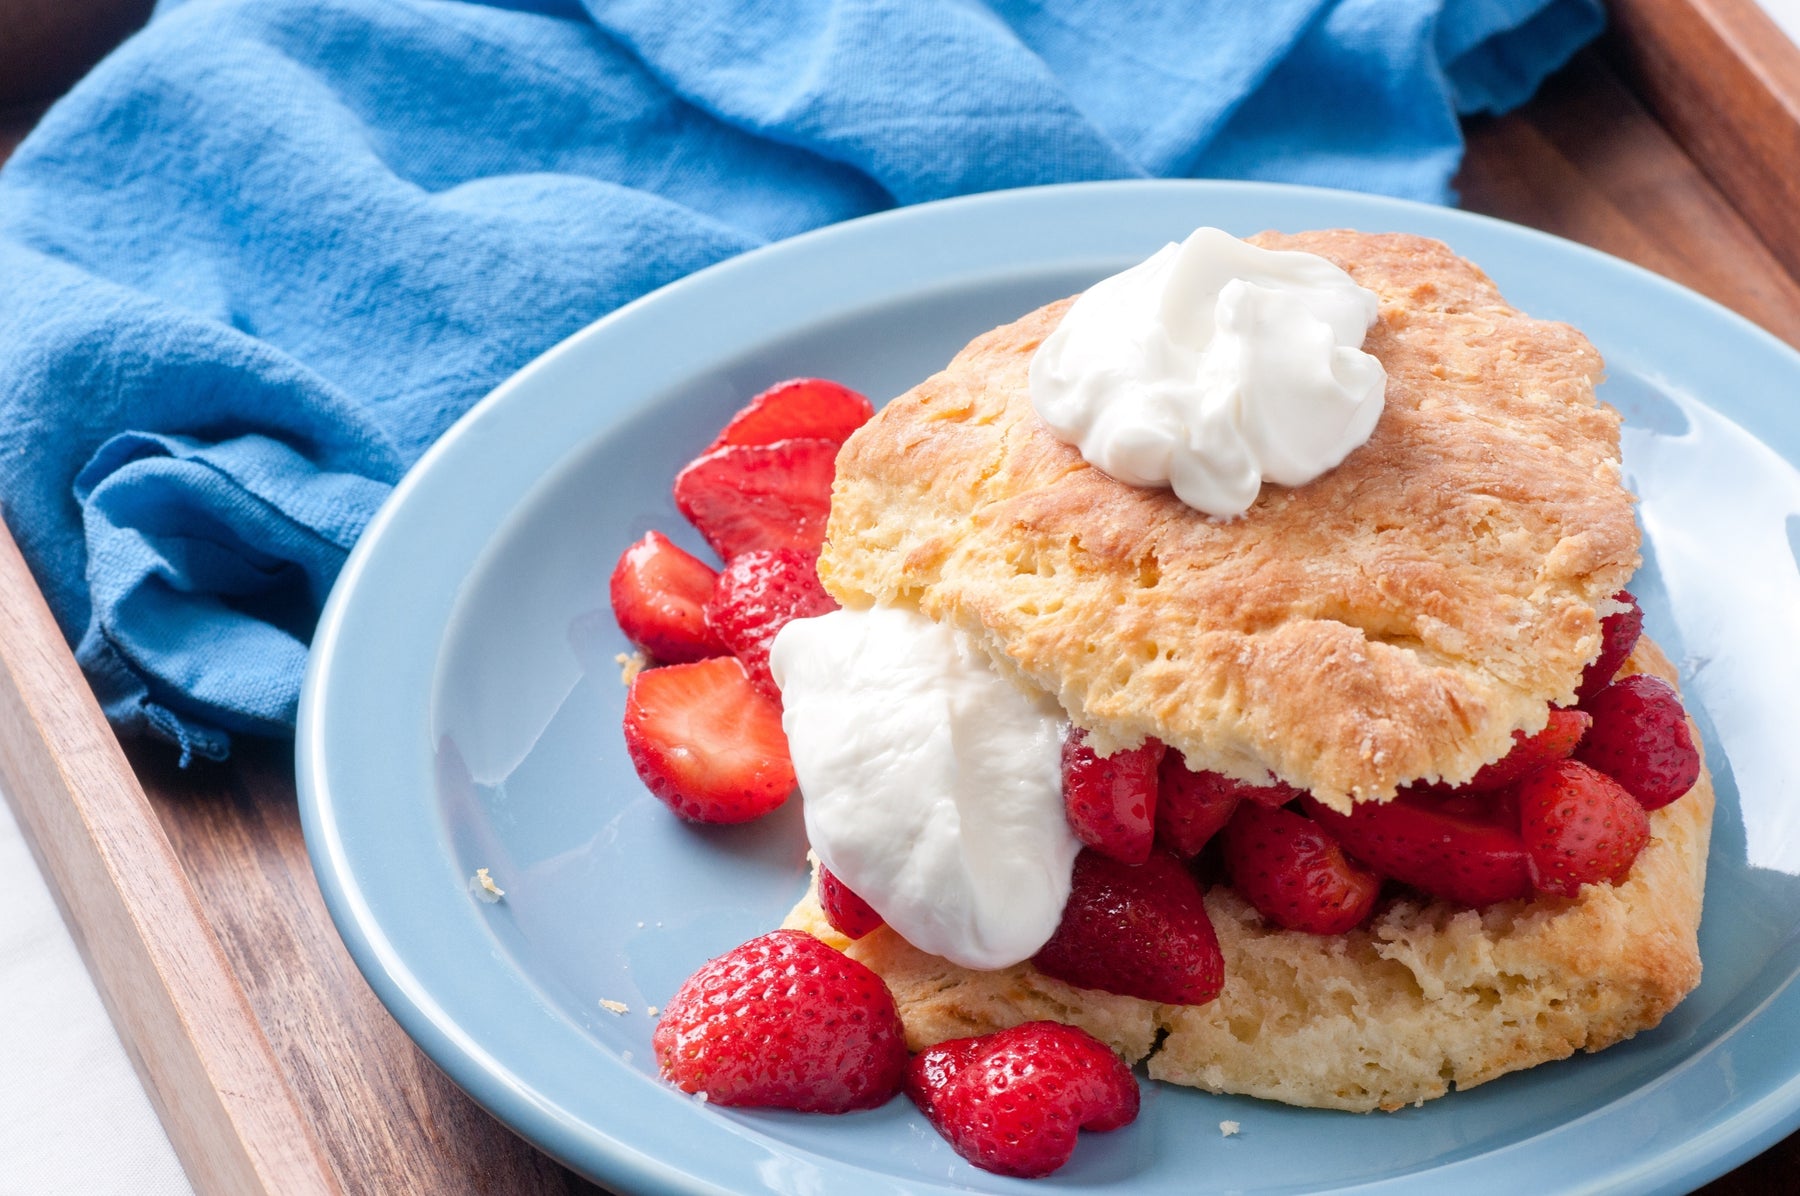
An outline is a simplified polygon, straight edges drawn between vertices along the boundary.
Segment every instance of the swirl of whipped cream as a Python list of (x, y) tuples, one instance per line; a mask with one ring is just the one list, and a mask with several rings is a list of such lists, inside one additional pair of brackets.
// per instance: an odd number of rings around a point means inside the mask
[(1145, 262), (1093, 285), (1070, 307), (1059, 326), (1039, 347), (1029, 369), (1033, 407), (1057, 437), (1076, 446), (1087, 463), (1130, 485), (1170, 488), (1189, 507), (1218, 518), (1240, 515), (1252, 505), (1264, 480), (1297, 487), (1329, 471), (1369, 438), (1383, 409), (1386, 375), (1380, 361), (1359, 348), (1378, 315), (1378, 298), (1336, 265), (1312, 253), (1262, 250), (1215, 228), (1200, 228), (1179, 245), (1171, 243)]

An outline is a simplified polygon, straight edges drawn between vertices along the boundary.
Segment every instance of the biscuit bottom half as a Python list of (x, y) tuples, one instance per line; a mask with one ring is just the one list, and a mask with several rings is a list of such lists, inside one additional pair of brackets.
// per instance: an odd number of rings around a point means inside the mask
[[(1586, 886), (1574, 900), (1547, 896), (1474, 909), (1426, 899), (1397, 899), (1364, 927), (1344, 935), (1320, 936), (1272, 927), (1229, 887), (1214, 886), (1205, 899), (1226, 960), (1226, 983), (1218, 1000), (1202, 1006), (1170, 1006), (1073, 986), (1038, 973), (1028, 962), (992, 972), (971, 971), (914, 948), (885, 926), (852, 943), (828, 926), (811, 889), (784, 924), (813, 933), (880, 973), (895, 996), (912, 1050), (1041, 1018), (1081, 1025), (1158, 1079), (1220, 1093), (1245, 1094), (1305, 1106), (1357, 1111), (1394, 1110), (1584, 1050), (1597, 1051), (1656, 1025), (1701, 979), (1697, 937), (1714, 795), (1705, 769), (1688, 795), (1651, 815), (1652, 836), (1624, 884)], [(1642, 671), (1676, 684), (1675, 670), (1656, 647), (1644, 638), (1620, 674)]]

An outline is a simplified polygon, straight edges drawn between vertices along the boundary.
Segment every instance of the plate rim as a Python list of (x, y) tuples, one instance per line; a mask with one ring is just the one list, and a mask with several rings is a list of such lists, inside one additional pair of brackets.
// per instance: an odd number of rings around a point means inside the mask
[[(355, 877), (346, 872), (339, 806), (331, 790), (320, 706), (339, 669), (338, 644), (370, 562), (384, 551), (398, 517), (476, 429), (528, 399), (537, 380), (591, 341), (641, 317), (642, 313), (774, 267), (773, 263), (862, 240), (897, 236), (911, 227), (1024, 205), (1057, 205), (1072, 197), (1129, 205), (1139, 197), (1191, 199), (1199, 207), (1210, 197), (1269, 195), (1395, 214), (1396, 223), (1461, 225), (1531, 242), (1622, 275), (1629, 283), (1699, 310), (1784, 357), (1800, 378), (1800, 353), (1731, 309), (1659, 275), (1580, 243), (1492, 217), (1386, 197), (1285, 184), (1208, 180), (1134, 180), (1021, 188), (893, 209), (808, 232), (722, 261), (658, 289), (594, 321), (540, 354), (471, 407), (409, 469), (359, 539), (336, 580), (315, 631), (303, 686), (295, 745), (297, 793), (308, 853), (335, 927), (378, 998), (417, 1044), (485, 1109), (549, 1154), (609, 1182), (662, 1191), (722, 1191), (598, 1126), (573, 1124), (496, 1076), (496, 1061), (469, 1033), (450, 1033), (430, 1011), (430, 994), (416, 991), (415, 978), (370, 911)], [(1677, 1191), (1725, 1172), (1800, 1126), (1800, 1062), (1792, 1075), (1705, 1132), (1684, 1139), (1646, 1162), (1588, 1179), (1585, 1190)], [(1398, 1190), (1415, 1180), (1530, 1146), (1535, 1136), (1468, 1159), (1354, 1186), (1357, 1191)], [(655, 398), (644, 398), (609, 410), (610, 418), (623, 421), (655, 405)], [(1783, 983), (1751, 1016), (1760, 1018), (1790, 984)], [(563, 460), (580, 449), (564, 445)]]

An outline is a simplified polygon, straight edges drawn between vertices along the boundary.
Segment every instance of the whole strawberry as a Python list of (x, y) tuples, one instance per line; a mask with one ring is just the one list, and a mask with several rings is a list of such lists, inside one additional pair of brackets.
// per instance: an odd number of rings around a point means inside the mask
[(821, 867), (819, 874), (819, 899), (822, 911), (832, 927), (850, 939), (859, 939), (885, 923), (884, 919), (864, 900), (827, 869)]
[(1339, 934), (1362, 924), (1372, 912), (1382, 886), (1380, 877), (1348, 860), (1339, 844), (1312, 819), (1284, 808), (1270, 808), (1255, 802), (1242, 803), (1224, 830), (1223, 857), (1235, 889), (1268, 919), (1285, 928), (1317, 934)]
[(1473, 906), (1528, 896), (1533, 892), (1526, 853), (1504, 791), (1485, 800), (1476, 794), (1445, 797), (1405, 791), (1387, 803), (1360, 803), (1349, 816), (1338, 813), (1309, 796), (1303, 800), (1304, 811), (1329, 832), (1355, 860), (1379, 874), (1413, 886), (1430, 895)]
[(958, 1154), (980, 1168), (1001, 1174), (1029, 1178), (1050, 1174), (1068, 1161), (1080, 1130), (1111, 1131), (1136, 1119), (1141, 1097), (1135, 1077), (1116, 1053), (1084, 1030), (1054, 1022), (1030, 1022), (982, 1037), (948, 1041), (919, 1054), (907, 1069), (906, 1092)]
[(1282, 806), (1300, 795), (1298, 790), (1280, 782), (1264, 786), (1248, 785), (1212, 771), (1189, 770), (1179, 753), (1168, 753), (1163, 759), (1156, 809), (1155, 841), (1185, 860), (1194, 856), (1225, 826), (1240, 803), (1246, 799), (1271, 807)]
[(1698, 777), (1701, 763), (1679, 695), (1666, 682), (1646, 674), (1633, 674), (1603, 688), (1584, 704), (1595, 720), (1575, 757), (1612, 777), (1633, 794), (1646, 810), (1658, 809), (1678, 799), (1690, 789)]
[(1143, 865), (1130, 866), (1088, 849), (1078, 854), (1073, 870), (1071, 891), (1058, 928), (1031, 961), (1041, 972), (1071, 984), (1168, 1004), (1202, 1004), (1215, 999), (1224, 984), (1224, 961), (1197, 882), (1182, 863), (1167, 852), (1153, 851)]
[(817, 576), (815, 555), (791, 547), (746, 552), (733, 558), (719, 576), (703, 612), (707, 629), (725, 648), (738, 656), (759, 690), (778, 702), (780, 694), (769, 672), (769, 649), (776, 635), (790, 620), (822, 615), (838, 608), (838, 603), (826, 593)]
[(746, 821), (772, 811), (786, 800), (796, 782), (778, 703), (761, 693), (752, 683), (742, 663), (734, 657), (719, 657), (642, 671), (632, 680), (626, 699), (623, 728), (627, 752), (646, 787), (680, 816), (696, 822), (729, 823)]
[(709, 1101), (722, 1105), (779, 1107), (812, 1112), (843, 1112), (882, 1105), (899, 1091), (909, 1062), (903, 1031), (891, 994), (876, 973), (801, 931), (779, 930), (753, 940), (705, 964), (683, 984), (664, 1009), (653, 1034), (653, 1046), (664, 1078), (688, 1093), (704, 1093)]
[(1100, 757), (1087, 744), (1086, 731), (1073, 726), (1064, 741), (1062, 757), (1062, 784), (1067, 819), (1077, 838), (1097, 851), (1128, 864), (1141, 864), (1150, 854), (1158, 789), (1158, 770), (1166, 749), (1162, 743), (1152, 738), (1140, 747)]
[(1613, 601), (1622, 604), (1623, 608), (1604, 617), (1601, 622), (1602, 646), (1597, 658), (1586, 667), (1577, 689), (1577, 700), (1584, 707), (1590, 698), (1612, 682), (1618, 670), (1634, 648), (1642, 630), (1643, 614), (1634, 596), (1627, 591), (1622, 590), (1613, 596)]
[(1622, 882), (1650, 835), (1648, 815), (1638, 801), (1612, 778), (1578, 761), (1568, 760), (1539, 769), (1519, 784), (1520, 830), (1528, 851), (1533, 884), (1540, 891), (1573, 898), (1585, 883)]

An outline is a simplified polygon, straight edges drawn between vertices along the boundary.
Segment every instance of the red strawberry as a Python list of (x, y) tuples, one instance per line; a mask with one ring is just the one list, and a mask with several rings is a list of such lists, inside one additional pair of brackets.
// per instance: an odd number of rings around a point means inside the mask
[(703, 608), (712, 593), (717, 575), (710, 567), (673, 544), (659, 532), (651, 531), (623, 552), (610, 578), (610, 597), (615, 618), (624, 634), (658, 662), (679, 663), (725, 654), (726, 649), (706, 625)]
[(892, 996), (878, 974), (801, 931), (779, 930), (759, 937), (705, 964), (681, 986), (662, 1012), (652, 1042), (664, 1078), (688, 1093), (704, 1093), (709, 1101), (723, 1105), (780, 1107), (812, 1112), (842, 1112), (882, 1105), (900, 1090), (908, 1062), (903, 1030)]
[(1614, 601), (1625, 605), (1625, 609), (1606, 616), (1601, 620), (1602, 646), (1597, 658), (1587, 666), (1577, 688), (1577, 700), (1582, 705), (1613, 680), (1618, 670), (1633, 649), (1641, 633), (1643, 616), (1634, 596), (1627, 591), (1622, 590), (1613, 596)]
[(1539, 768), (1519, 785), (1521, 834), (1528, 850), (1532, 880), (1538, 890), (1573, 898), (1585, 883), (1622, 882), (1650, 835), (1648, 815), (1632, 794), (1609, 776), (1573, 759)]
[(827, 869), (821, 867), (819, 874), (819, 894), (820, 904), (828, 922), (837, 930), (850, 939), (859, 939), (883, 924), (885, 920), (859, 896)]
[(757, 395), (728, 422), (708, 451), (729, 445), (770, 444), (784, 439), (821, 438), (840, 444), (873, 415), (873, 406), (865, 396), (834, 381), (812, 378), (797, 378), (778, 383)]
[(1067, 819), (1077, 838), (1090, 847), (1127, 864), (1141, 864), (1150, 853), (1158, 786), (1158, 768), (1166, 750), (1161, 742), (1150, 738), (1140, 747), (1100, 758), (1086, 743), (1086, 731), (1072, 726), (1062, 748), (1062, 784)]
[(1153, 852), (1142, 866), (1126, 865), (1092, 850), (1082, 850), (1073, 867), (1072, 890), (1056, 932), (1032, 960), (1040, 971), (1071, 984), (1169, 1004), (1202, 1004), (1216, 998), (1224, 982), (1224, 961), (1197, 882), (1180, 861), (1165, 852)]
[(730, 445), (706, 453), (686, 466), (676, 478), (673, 492), (678, 507), (725, 561), (748, 551), (786, 547), (816, 553), (823, 542), (838, 444), (828, 439), (802, 438), (761, 445)]
[(1246, 798), (1271, 807), (1281, 807), (1300, 795), (1299, 791), (1279, 781), (1267, 786), (1252, 786), (1211, 771), (1188, 770), (1179, 753), (1169, 752), (1164, 758), (1160, 773), (1160, 788), (1156, 806), (1156, 841), (1182, 858), (1192, 858), (1229, 820), (1242, 799)]
[[(1551, 709), (1547, 725), (1538, 734), (1527, 736), (1521, 731), (1513, 732), (1514, 747), (1501, 759), (1482, 766), (1472, 779), (1455, 789), (1462, 792), (1481, 793), (1495, 792), (1510, 786), (1524, 776), (1545, 764), (1566, 758), (1572, 754), (1592, 723), (1592, 717), (1580, 710)], [(1448, 786), (1419, 786), (1434, 792), (1449, 792)]]
[(685, 820), (715, 823), (744, 822), (781, 806), (796, 784), (778, 705), (755, 689), (741, 662), (728, 656), (639, 672), (627, 692), (624, 721), (625, 743), (637, 773), (651, 791)]
[(718, 583), (704, 610), (705, 623), (718, 640), (743, 661), (754, 683), (769, 697), (779, 700), (779, 692), (769, 672), (769, 650), (777, 632), (791, 619), (817, 616), (838, 608), (838, 603), (825, 592), (817, 576), (815, 556), (791, 547), (747, 552), (733, 558), (719, 576)]
[(1066, 1163), (1074, 1150), (1078, 1130), (1110, 1131), (1131, 1123), (1139, 1112), (1140, 1094), (1135, 1077), (1117, 1054), (1084, 1030), (1057, 1022), (1029, 1022), (983, 1037), (947, 1041), (914, 1057), (906, 1076), (906, 1092), (957, 1153), (978, 1167), (1001, 1174), (1028, 1178), (1047, 1175)]
[(1506, 821), (1505, 802), (1487, 802), (1472, 796), (1440, 798), (1424, 793), (1404, 792), (1386, 804), (1359, 803), (1351, 815), (1338, 814), (1309, 796), (1302, 800), (1306, 812), (1335, 838), (1354, 859), (1379, 874), (1405, 883), (1434, 896), (1474, 906), (1529, 895), (1532, 890), (1525, 847), (1514, 825)]
[(1604, 687), (1584, 704), (1593, 717), (1593, 727), (1576, 752), (1576, 758), (1613, 777), (1635, 796), (1645, 809), (1652, 810), (1668, 805), (1686, 793), (1698, 778), (1701, 763), (1680, 698), (1673, 688), (1659, 678), (1645, 674), (1633, 674)]
[(1358, 926), (1371, 914), (1381, 888), (1381, 877), (1350, 862), (1337, 842), (1313, 820), (1292, 811), (1249, 802), (1241, 804), (1223, 832), (1224, 861), (1235, 889), (1268, 919), (1285, 928), (1317, 934), (1339, 934)]

